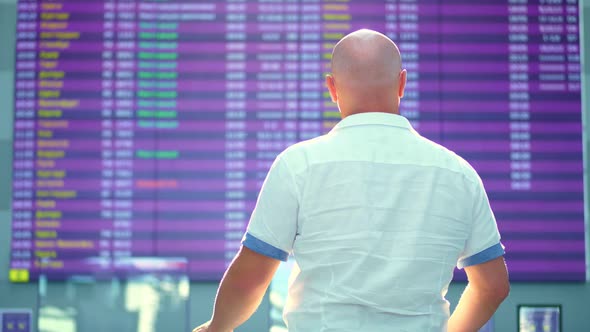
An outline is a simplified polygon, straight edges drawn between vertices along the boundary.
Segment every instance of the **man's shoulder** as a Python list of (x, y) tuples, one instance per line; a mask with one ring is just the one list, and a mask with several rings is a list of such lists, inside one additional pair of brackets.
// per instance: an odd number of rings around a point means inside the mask
[(427, 150), (432, 153), (432, 157), (438, 161), (440, 167), (448, 168), (451, 171), (460, 173), (471, 182), (478, 182), (479, 176), (473, 166), (465, 159), (456, 152), (441, 144), (424, 137), (420, 135), (421, 144), (428, 146)]
[(323, 135), (314, 138), (298, 142), (291, 145), (281, 152), (277, 158), (287, 164), (292, 171), (302, 171), (310, 164), (316, 155), (321, 154), (322, 150), (330, 149), (328, 135)]
[(300, 158), (307, 154), (315, 151), (320, 149), (327, 144), (329, 140), (327, 135), (322, 135), (317, 137), (301, 141), (291, 145), (284, 150), (281, 154), (282, 158), (288, 158), (292, 159), (296, 158)]

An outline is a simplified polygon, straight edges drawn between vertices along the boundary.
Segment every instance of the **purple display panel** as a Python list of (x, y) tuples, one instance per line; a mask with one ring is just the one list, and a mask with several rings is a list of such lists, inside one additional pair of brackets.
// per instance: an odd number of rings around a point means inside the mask
[(483, 179), (501, 232), (511, 279), (531, 281), (585, 281), (582, 160), (580, 74), (577, 1), (564, 1), (558, 4), (548, 4), (542, 1), (510, 1), (506, 4), (491, 1), (473, 6), (467, 1), (445, 1), (445, 5), (440, 7), (441, 49), (441, 66), (440, 70), (441, 90), (442, 143), (471, 162)]
[(272, 2), (246, 1), (57, 1), (47, 2), (20, 0), (18, 9), (11, 271), (12, 281), (27, 281), (41, 274), (58, 276), (83, 272), (89, 259), (111, 260), (139, 256), (186, 257), (192, 280), (218, 280), (238, 249), (263, 178), (276, 155), (290, 144), (328, 132), (339, 119), (338, 109), (330, 101), (323, 82), (333, 45), (348, 32), (364, 27), (386, 32), (400, 47), (409, 78), (401, 111), (421, 134), (451, 148), (470, 162), (482, 176), (502, 234), (512, 280), (579, 281), (585, 280), (580, 79), (577, 0), (548, 5), (540, 1), (378, 1), (279, 0)]

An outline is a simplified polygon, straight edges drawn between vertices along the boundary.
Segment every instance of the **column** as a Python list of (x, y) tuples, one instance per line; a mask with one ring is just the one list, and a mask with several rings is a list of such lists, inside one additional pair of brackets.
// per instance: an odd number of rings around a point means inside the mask
[(302, 0), (300, 6), (300, 33), (299, 48), (297, 52), (299, 55), (299, 99), (300, 103), (298, 139), (301, 140), (311, 139), (320, 135), (324, 132), (322, 125), (322, 112), (324, 100), (324, 79), (322, 75), (325, 69), (323, 65), (322, 55), (327, 52), (332, 52), (325, 49), (331, 46), (322, 44), (322, 21), (321, 12), (322, 4), (320, 0)]
[[(116, 65), (115, 38), (117, 9), (115, 0), (109, 0), (104, 2), (104, 7), (102, 33), (102, 65), (101, 104), (101, 157), (101, 219), (106, 224), (111, 224), (114, 217), (114, 152), (113, 139), (115, 131), (113, 118), (115, 107), (115, 79)], [(113, 237), (112, 230), (105, 230), (100, 233), (99, 248), (99, 255), (106, 260), (110, 261), (112, 254), (111, 249), (113, 248), (112, 237)]]
[(134, 134), (136, 115), (136, 90), (141, 87), (136, 87), (136, 18), (136, 0), (118, 0), (116, 7), (116, 18), (113, 45), (114, 62), (113, 89), (114, 105), (112, 117), (113, 125), (112, 145), (113, 151), (112, 156), (113, 182), (112, 194), (113, 198), (113, 213), (112, 254), (113, 258), (123, 258), (135, 255), (144, 256), (151, 254), (149, 247), (144, 244), (145, 238), (152, 239), (148, 232), (152, 230), (149, 220), (142, 219), (141, 214), (150, 214), (153, 208), (149, 203), (146, 209), (144, 200), (139, 200), (139, 204), (135, 204), (134, 166), (136, 145)]
[(529, 190), (531, 177), (530, 130), (530, 112), (529, 73), (530, 69), (529, 58), (529, 12), (526, 0), (512, 1), (508, 8), (508, 54), (509, 76), (509, 109), (510, 143), (510, 190)]
[(98, 256), (102, 249), (102, 242), (112, 230), (112, 222), (104, 214), (101, 196), (102, 170), (103, 150), (101, 101), (102, 97), (102, 64), (104, 9), (103, 3), (83, 4), (73, 1), (43, 2), (40, 8), (38, 45), (37, 100), (37, 146), (36, 150), (37, 176), (35, 183), (35, 193), (37, 200), (35, 210), (36, 235), (35, 242), (35, 267), (51, 277), (88, 271), (88, 258)]
[[(331, 56), (333, 48), (338, 41), (347, 34), (355, 30), (354, 24), (364, 27), (361, 18), (355, 16), (353, 23), (352, 11), (350, 1), (321, 0), (318, 14), (320, 15), (320, 29), (316, 32), (320, 38), (318, 41), (321, 45), (321, 49), (314, 59), (321, 64), (321, 75), (314, 76), (314, 81), (320, 82), (325, 89), (317, 89), (321, 93), (322, 109), (320, 121), (322, 134), (329, 132), (335, 124), (339, 122), (341, 118), (337, 105), (332, 102), (329, 92), (323, 83), (327, 74), (331, 72)], [(363, 4), (360, 4), (358, 14), (363, 13)], [(313, 37), (313, 31), (309, 34)]]
[(35, 250), (33, 233), (35, 228), (33, 205), (35, 201), (34, 192), (35, 172), (36, 162), (35, 158), (36, 122), (36, 85), (37, 53), (38, 5), (36, 1), (19, 1), (18, 8), (16, 58), (16, 73), (13, 162), (12, 233), (10, 273), (10, 280), (14, 282), (25, 282), (29, 280), (29, 271), (33, 266)]
[(249, 144), (248, 157), (255, 161), (254, 168), (249, 175), (249, 185), (253, 185), (250, 189), (255, 191), (259, 189), (273, 160), (284, 147), (284, 136), (285, 126), (297, 119), (296, 106), (289, 110), (285, 109), (289, 102), (296, 102), (298, 97), (296, 86), (291, 90), (287, 90), (287, 75), (293, 75), (296, 69), (286, 67), (296, 65), (297, 61), (288, 61), (287, 57), (296, 52), (296, 46), (291, 50), (287, 50), (287, 46), (293, 47), (293, 43), (287, 43), (286, 22), (288, 16), (287, 11), (286, 0), (259, 0), (253, 3), (256, 18), (253, 33), (248, 34), (248, 43), (252, 48), (252, 53), (248, 55), (254, 60), (248, 63), (248, 71), (253, 73), (254, 79), (252, 89), (248, 93), (248, 98), (251, 103), (247, 111), (249, 119), (248, 130), (253, 139)]
[(155, 172), (136, 179), (136, 188), (141, 188), (143, 193), (150, 187), (155, 193), (155, 198), (143, 201), (140, 209), (136, 200), (134, 204), (135, 211), (146, 211), (149, 202), (155, 206), (154, 227), (151, 238), (141, 240), (147, 243), (155, 243), (154, 255), (165, 257), (186, 257), (189, 262), (189, 274), (196, 280), (212, 280), (220, 277), (225, 268), (225, 249), (226, 177), (226, 106), (226, 91), (227, 53), (225, 5), (218, 2), (165, 1), (138, 3), (139, 28), (138, 37), (139, 52), (137, 86), (137, 131), (145, 134), (152, 132), (156, 143), (151, 148), (148, 142), (136, 140), (136, 159), (151, 160), (155, 163)]
[[(584, 210), (583, 189), (581, 107), (579, 53), (578, 2), (569, 0), (559, 1), (538, 1), (528, 2), (529, 18), (537, 24), (530, 24), (529, 58), (531, 62), (529, 74), (530, 80), (530, 171), (531, 175), (530, 188), (526, 193), (529, 200), (520, 204), (529, 208), (517, 216), (520, 222), (518, 232), (529, 233), (541, 224), (546, 232), (535, 235), (536, 242), (527, 249), (520, 252), (519, 258), (534, 261), (539, 265), (529, 268), (521, 268), (520, 278), (551, 280), (585, 280)], [(552, 266), (548, 272), (538, 273), (539, 266)]]
[(255, 73), (247, 71), (247, 65), (255, 56), (249, 52), (246, 41), (248, 34), (252, 31), (255, 24), (247, 19), (255, 5), (244, 0), (236, 2), (230, 2), (225, 5), (226, 9), (225, 60), (226, 60), (225, 91), (225, 180), (224, 233), (224, 263), (227, 267), (236, 254), (239, 247), (239, 241), (247, 224), (247, 217), (248, 213), (245, 209), (245, 201), (253, 194), (246, 185), (248, 168), (254, 166), (253, 162), (249, 163), (247, 157), (247, 142), (254, 139), (253, 134), (247, 131), (247, 105), (249, 101), (247, 97), (248, 90), (252, 88)]
[(440, 43), (439, 4), (438, 0), (412, 1), (388, 0), (385, 4), (385, 32), (399, 47), (402, 59), (402, 67), (407, 70), (407, 81), (404, 96), (401, 101), (400, 114), (410, 120), (414, 129), (424, 136), (440, 143), (441, 138), (440, 89), (440, 56), (441, 48)]

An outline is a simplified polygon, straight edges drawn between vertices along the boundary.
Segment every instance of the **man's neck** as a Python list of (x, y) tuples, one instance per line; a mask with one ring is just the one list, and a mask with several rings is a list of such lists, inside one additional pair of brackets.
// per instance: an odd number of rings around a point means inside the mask
[(399, 110), (399, 108), (394, 108), (390, 109), (368, 109), (356, 110), (348, 111), (344, 112), (340, 111), (341, 115), (343, 119), (350, 115), (368, 113), (376, 113), (374, 112), (380, 113), (384, 113), (391, 114), (400, 115)]

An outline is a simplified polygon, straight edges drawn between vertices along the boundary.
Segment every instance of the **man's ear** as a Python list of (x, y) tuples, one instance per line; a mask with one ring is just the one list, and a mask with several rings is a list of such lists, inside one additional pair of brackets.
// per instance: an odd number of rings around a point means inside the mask
[(336, 91), (335, 82), (334, 78), (332, 75), (328, 74), (327, 76), (326, 74), (326, 85), (329, 91), (331, 98), (332, 102), (337, 103), (338, 99)]
[(399, 81), (398, 96), (400, 99), (403, 98), (407, 79), (407, 71), (404, 69), (400, 72), (399, 77)]

